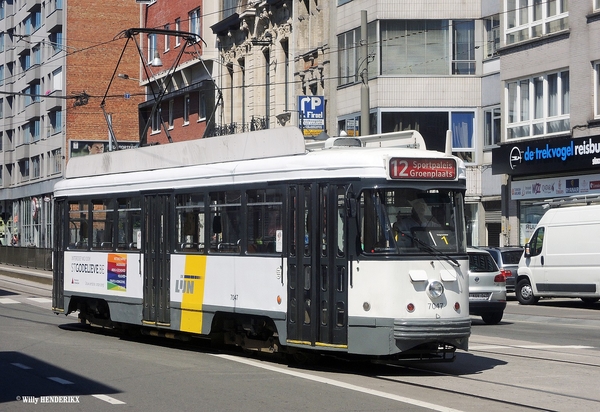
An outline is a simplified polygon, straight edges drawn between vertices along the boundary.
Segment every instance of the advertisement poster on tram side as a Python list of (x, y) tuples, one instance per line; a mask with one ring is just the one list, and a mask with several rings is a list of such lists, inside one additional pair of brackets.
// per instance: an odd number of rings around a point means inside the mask
[(123, 296), (128, 297), (142, 297), (142, 281), (140, 274), (139, 260), (136, 254), (133, 258), (124, 253), (97, 253), (75, 252), (65, 252), (65, 268), (64, 283), (65, 291), (93, 293)]

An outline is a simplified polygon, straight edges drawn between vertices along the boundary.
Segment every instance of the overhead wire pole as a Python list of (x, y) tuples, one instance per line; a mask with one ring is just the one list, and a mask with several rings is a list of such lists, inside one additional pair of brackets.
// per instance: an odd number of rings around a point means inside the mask
[[(118, 66), (122, 58), (130, 39), (133, 38), (142, 62), (144, 61), (144, 56), (141, 48), (135, 36), (141, 33), (177, 36), (185, 39), (185, 43), (167, 73), (161, 87), (160, 93), (156, 94), (154, 88), (150, 87), (154, 99), (154, 103), (149, 116), (139, 138), (140, 147), (146, 144), (146, 134), (157, 109), (161, 103), (163, 98), (167, 92), (178, 64), (188, 44), (194, 44), (201, 40), (206, 45), (208, 44), (197, 34), (188, 32), (159, 29), (135, 28), (125, 30), (118, 34), (115, 38), (126, 37), (127, 41), (124, 47), (120, 58), (118, 62), (102, 102), (101, 105), (105, 115), (111, 136), (116, 146), (116, 139), (107, 115), (103, 108), (108, 91), (117, 72)], [(153, 73), (149, 72), (146, 63), (143, 66), (146, 78), (150, 81), (154, 79), (155, 84), (159, 84)], [(161, 122), (170, 143), (172, 141), (171, 137), (165, 124), (161, 118)]]
[(368, 83), (369, 79), (368, 68), (368, 44), (367, 40), (368, 36), (367, 23), (367, 10), (361, 10), (361, 29), (360, 50), (362, 70), (361, 70), (360, 74), (362, 81), (360, 97), (361, 97), (361, 117), (360, 132), (361, 136), (366, 136), (370, 134), (370, 92)]

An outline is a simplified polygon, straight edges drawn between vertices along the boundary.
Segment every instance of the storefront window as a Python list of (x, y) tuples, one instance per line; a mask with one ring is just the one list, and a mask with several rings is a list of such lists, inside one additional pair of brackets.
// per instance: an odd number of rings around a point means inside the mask
[(525, 245), (530, 239), (534, 231), (537, 224), (545, 212), (546, 210), (540, 204), (534, 204), (539, 202), (520, 201), (520, 216), (519, 220), (520, 224), (519, 231), (519, 239), (520, 245)]

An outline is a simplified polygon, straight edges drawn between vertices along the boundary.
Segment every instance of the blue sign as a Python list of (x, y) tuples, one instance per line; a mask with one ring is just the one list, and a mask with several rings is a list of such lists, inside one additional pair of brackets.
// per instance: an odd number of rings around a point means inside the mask
[(324, 96), (298, 96), (298, 106), (300, 114), (299, 124), (304, 136), (316, 136), (325, 130), (325, 105)]

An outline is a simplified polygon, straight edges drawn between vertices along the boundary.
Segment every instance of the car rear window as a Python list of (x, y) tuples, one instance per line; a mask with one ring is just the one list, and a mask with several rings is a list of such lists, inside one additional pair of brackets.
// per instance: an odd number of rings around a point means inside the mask
[(502, 252), (503, 262), (506, 264), (518, 264), (523, 253), (523, 252), (518, 250), (516, 251), (506, 251)]
[(479, 253), (469, 254), (469, 270), (473, 272), (490, 272), (498, 270), (497, 266), (491, 255), (487, 254)]

